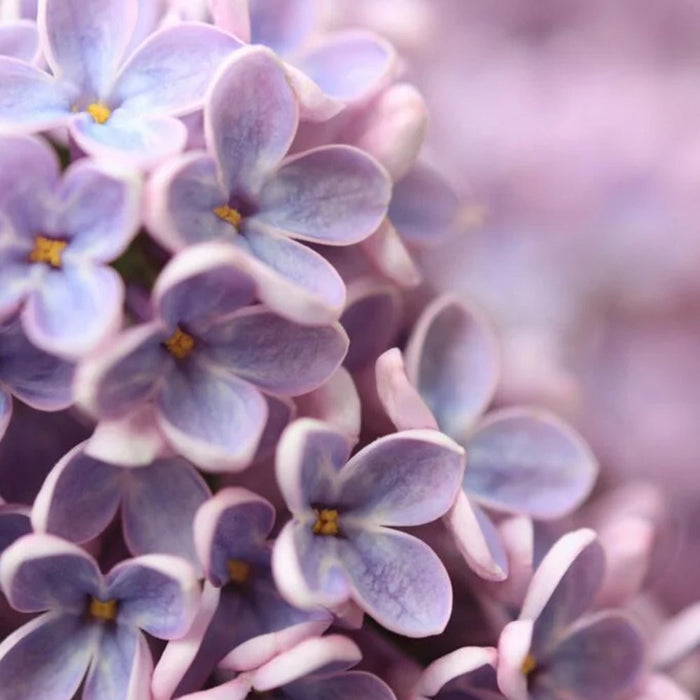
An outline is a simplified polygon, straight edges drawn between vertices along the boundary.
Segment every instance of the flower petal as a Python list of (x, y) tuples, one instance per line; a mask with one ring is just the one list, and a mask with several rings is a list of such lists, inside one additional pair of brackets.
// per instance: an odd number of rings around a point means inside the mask
[(289, 508), (294, 514), (308, 512), (314, 503), (334, 504), (338, 496), (338, 473), (345, 464), (349, 456), (352, 445), (348, 436), (317, 420), (303, 418), (295, 421), (285, 429), (277, 449), (276, 466), (277, 482)]
[(30, 521), (30, 509), (22, 505), (4, 504), (0, 499), (0, 554), (11, 544), (21, 536), (32, 533), (32, 525)]
[(72, 697), (80, 685), (97, 646), (98, 626), (86, 624), (79, 616), (53, 613), (48, 613), (32, 620), (4, 639), (0, 646), (0, 684), (4, 700), (26, 700), (30, 698), (45, 700), (65, 700)]
[(209, 0), (209, 8), (214, 24), (229, 33), (237, 37), (243, 42), (250, 43), (250, 16), (248, 4), (248, 0)]
[(34, 346), (27, 338), (22, 330), (18, 316), (0, 323), (0, 378), (16, 396), (29, 405), (44, 411), (57, 410), (69, 406), (73, 400), (72, 384), (75, 368), (73, 364), (49, 354)]
[(348, 245), (360, 241), (375, 231), (386, 215), (391, 193), (391, 183), (388, 174), (381, 165), (367, 154), (354, 147), (342, 145), (330, 145), (317, 148), (287, 159), (275, 174), (265, 184), (260, 194), (260, 212), (254, 217), (276, 231), (298, 239), (333, 245)]
[(47, 0), (39, 4), (37, 19), (45, 57), (54, 75), (78, 88), (81, 94), (97, 101), (106, 99), (136, 23), (138, 8), (136, 0), (94, 0), (87, 5), (81, 0)]
[(36, 612), (48, 609), (57, 609), (79, 615), (84, 611), (86, 596), (101, 594), (102, 577), (94, 560), (79, 547), (54, 536), (41, 534), (31, 534), (17, 540), (5, 550), (0, 561), (0, 582), (2, 589), (13, 608), (23, 612)]
[(113, 268), (102, 266), (65, 264), (60, 270), (50, 270), (39, 287), (28, 299), (21, 316), (24, 329), (31, 341), (44, 350), (71, 358), (79, 357), (94, 349), (118, 329), (121, 322), (124, 287), (120, 276)]
[(568, 694), (581, 700), (606, 700), (619, 697), (634, 685), (643, 671), (645, 651), (643, 639), (634, 625), (623, 614), (603, 612), (582, 621), (559, 643), (551, 656), (546, 659), (547, 668), (540, 674), (535, 675), (531, 689), (532, 696), (537, 696), (540, 683), (554, 696)]
[(359, 101), (367, 98), (378, 91), (388, 80), (393, 72), (396, 60), (396, 54), (391, 44), (370, 32), (358, 30), (349, 30), (332, 34), (326, 34), (322, 40), (311, 46), (295, 58), (295, 63), (330, 96), (346, 101)]
[(360, 242), (359, 246), (374, 267), (385, 277), (401, 287), (408, 288), (417, 286), (422, 280), (422, 274), (416, 263), (389, 218), (385, 218), (377, 230), (367, 238)]
[(179, 458), (157, 460), (147, 467), (129, 470), (126, 474), (122, 511), (122, 523), (125, 539), (130, 552), (135, 555), (153, 553), (160, 553), (176, 555), (187, 560), (196, 568), (201, 567), (195, 550), (192, 528), (196, 511), (211, 495), (208, 486), (191, 464)]
[(284, 319), (262, 307), (247, 307), (211, 325), (204, 336), (206, 344), (203, 354), (212, 364), (234, 374), (271, 393), (283, 395), (296, 395), (310, 391), (323, 384), (342, 362), (348, 347), (348, 338), (341, 326), (337, 324), (326, 326), (301, 326)]
[(86, 679), (81, 700), (150, 700), (150, 682), (153, 665), (150, 651), (147, 642), (139, 630), (123, 625), (114, 625), (103, 628), (98, 650), (94, 657)]
[(71, 117), (71, 98), (64, 90), (62, 85), (49, 74), (29, 64), (10, 57), (0, 56), (0, 129), (5, 133), (29, 133), (41, 131), (65, 125)]
[(680, 661), (694, 653), (700, 646), (700, 602), (695, 602), (667, 621), (654, 640), (651, 650), (655, 668), (669, 668), (676, 665)]
[(252, 462), (257, 463), (272, 457), (274, 453), (281, 434), (288, 424), (296, 417), (297, 409), (295, 402), (291, 399), (286, 397), (277, 397), (269, 395), (264, 395), (267, 406), (267, 420), (254, 457)]
[(146, 218), (149, 230), (164, 246), (171, 250), (178, 250), (185, 246), (209, 240), (232, 241), (238, 234), (237, 229), (214, 213), (214, 209), (226, 202), (229, 196), (218, 180), (215, 161), (208, 155), (195, 150), (167, 161), (149, 177)]
[(489, 580), (502, 581), (508, 576), (508, 558), (502, 541), (498, 531), (486, 514), (477, 504), (469, 499), (462, 490), (458, 495), (452, 508), (445, 518), (446, 525), (452, 533), (456, 545), (470, 568), (483, 578)]
[(277, 0), (256, 0), (250, 4), (250, 43), (257, 44), (262, 44), (271, 48), (278, 54), (283, 55), (294, 51), (308, 36), (316, 25), (318, 18), (318, 4), (311, 0), (291, 0), (281, 3)]
[(452, 590), (449, 577), (443, 564), (430, 547), (420, 540), (403, 532), (383, 528), (367, 529), (357, 527), (348, 531), (346, 539), (338, 539), (339, 556), (351, 582), (353, 599), (380, 624), (390, 630), (408, 637), (422, 637), (438, 634), (444, 630), (452, 612)]
[(499, 688), (509, 700), (530, 700), (531, 696), (528, 692), (528, 679), (522, 670), (523, 664), (526, 659), (530, 649), (534, 623), (530, 620), (517, 620), (507, 624), (500, 634), (498, 646), (498, 656), (497, 677)]
[(122, 334), (107, 347), (83, 362), (79, 368), (75, 384), (76, 400), (92, 413), (108, 417), (122, 416), (137, 408), (153, 395), (161, 381), (171, 369), (173, 364), (168, 352), (162, 345), (167, 336), (159, 322), (133, 327)]
[(178, 557), (162, 554), (151, 554), (124, 561), (114, 567), (106, 576), (106, 597), (118, 600), (117, 621), (123, 624), (137, 627), (161, 639), (171, 639), (184, 635), (192, 623), (200, 601), (200, 590), (195, 571), (186, 561)]
[[(468, 691), (483, 688), (497, 692), (495, 669), (498, 656), (496, 650), (491, 647), (462, 647), (434, 661), (425, 669), (415, 690), (417, 694), (431, 698), (438, 695), (445, 685), (449, 684), (449, 689), (453, 691), (460, 690)], [(488, 677), (493, 670), (493, 685), (482, 681), (484, 676)]]
[(205, 367), (197, 362), (192, 362), (172, 373), (157, 397), (157, 404), (159, 411), (159, 424), (169, 441), (186, 457), (202, 468), (215, 471), (238, 470), (248, 465), (254, 454), (264, 429), (267, 415), (266, 403), (259, 391), (245, 381)]
[(590, 494), (597, 474), (597, 464), (588, 446), (574, 430), (552, 414), (538, 409), (514, 408), (491, 413), (476, 428), (466, 441), (470, 467), (464, 478), (464, 489), (486, 507), (529, 515), (539, 519), (560, 517), (572, 511)]
[(405, 352), (407, 372), (409, 378), (433, 412), (441, 429), (453, 438), (461, 438), (492, 399), (498, 378), (498, 357), (496, 341), (490, 327), (476, 312), (454, 297), (444, 295), (437, 298), (424, 310), (414, 328)]
[(444, 434), (433, 430), (408, 430), (377, 439), (351, 458), (339, 475), (339, 496), (344, 508), (355, 518), (387, 526), (412, 526), (427, 523), (441, 516), (450, 508), (459, 491), (465, 463), (464, 450)]
[(34, 63), (39, 54), (39, 38), (37, 30), (36, 23), (28, 20), (19, 20), (3, 22), (0, 26), (0, 55), (12, 57), (30, 63)]
[(337, 700), (354, 700), (359, 697), (365, 700), (396, 700), (396, 696), (387, 684), (377, 676), (364, 671), (351, 671), (343, 673), (339, 673), (316, 678), (305, 678), (293, 684), (289, 691), (296, 693), (303, 693), (304, 698), (319, 697), (331, 697)]
[(53, 223), (55, 227), (50, 233), (62, 234), (71, 239), (63, 254), (64, 260), (83, 259), (105, 263), (111, 261), (123, 253), (138, 229), (141, 217), (140, 182), (134, 175), (119, 175), (105, 170), (102, 166), (84, 159), (70, 165), (64, 174), (59, 191), (60, 209)]
[(98, 159), (131, 169), (147, 170), (182, 151), (186, 144), (187, 134), (186, 127), (177, 118), (160, 114), (142, 114), (122, 108), (114, 110), (106, 122), (98, 123), (87, 113), (78, 114), (70, 123), (70, 133), (80, 148), (87, 153)]
[(5, 433), (12, 416), (12, 396), (0, 385), (0, 441)]
[(533, 576), (521, 610), (520, 619), (535, 619), (533, 647), (535, 655), (547, 653), (565, 628), (591, 607), (602, 582), (605, 564), (603, 551), (594, 531), (584, 528), (566, 534), (555, 543), (543, 559)]
[(100, 534), (107, 526), (114, 516), (121, 500), (121, 469), (92, 458), (84, 453), (85, 443), (81, 443), (62, 458), (48, 474), (34, 502), (32, 510), (32, 524), (36, 532), (48, 532), (77, 543), (85, 542)]
[(153, 32), (121, 68), (112, 97), (128, 110), (136, 113), (182, 115), (195, 110), (203, 104), (206, 91), (211, 81), (211, 76), (226, 57), (242, 45), (239, 41), (225, 32), (204, 24), (185, 22)]
[(215, 154), (224, 188), (233, 198), (254, 199), (269, 174), (287, 153), (296, 131), (298, 120), (298, 108), (296, 98), (282, 65), (271, 50), (257, 46), (241, 49), (217, 74), (208, 97), (205, 113), (205, 133), (209, 151)]

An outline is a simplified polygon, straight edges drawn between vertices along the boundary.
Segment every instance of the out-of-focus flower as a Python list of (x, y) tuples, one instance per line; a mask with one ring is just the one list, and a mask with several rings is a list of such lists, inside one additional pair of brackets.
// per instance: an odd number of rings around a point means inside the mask
[(305, 638), (318, 635), (330, 625), (333, 617), (325, 610), (302, 611), (291, 606), (281, 598), (273, 580), (270, 568), (271, 543), (265, 541), (274, 523), (275, 513), (271, 504), (250, 491), (240, 488), (228, 488), (220, 491), (199, 509), (193, 525), (197, 548), (206, 576), (203, 594), (203, 605), (189, 634), (168, 646), (155, 671), (153, 687), (156, 698), (169, 698), (175, 689), (177, 696), (200, 688), (218, 663), (239, 671), (256, 669)]
[(20, 306), (22, 325), (31, 341), (46, 351), (74, 358), (79, 357), (102, 343), (121, 324), (124, 289), (120, 275), (106, 264), (124, 251), (137, 229), (140, 218), (140, 182), (132, 177), (113, 173), (96, 163), (86, 160), (72, 164), (61, 177), (58, 160), (47, 144), (31, 137), (5, 137), (0, 140), (0, 216), (2, 223), (0, 238), (0, 314), (9, 314)]
[(507, 574), (506, 554), (497, 531), (481, 506), (503, 512), (529, 515), (534, 518), (553, 519), (569, 513), (588, 496), (597, 473), (597, 464), (585, 442), (575, 431), (549, 412), (530, 407), (510, 408), (481, 415), (493, 397), (498, 375), (497, 353), (493, 334), (480, 316), (453, 297), (443, 295), (427, 307), (415, 325), (406, 350), (406, 367), (398, 350), (392, 349), (380, 357), (377, 363), (378, 391), (388, 414), (398, 429), (425, 427), (441, 429), (464, 447), (469, 457), (469, 469), (465, 472), (463, 488), (447, 519), (457, 544), (471, 567), (482, 577), (502, 580)]
[(73, 401), (71, 387), (75, 368), (73, 364), (49, 354), (34, 346), (25, 336), (18, 316), (15, 315), (0, 323), (0, 440), (4, 434), (12, 415), (12, 394), (29, 405), (45, 411), (56, 411), (71, 405)]
[(419, 637), (439, 633), (448, 622), (452, 606), (451, 586), (443, 565), (431, 549), (420, 540), (391, 527), (425, 524), (439, 517), (452, 505), (464, 470), (464, 453), (453, 441), (436, 431), (406, 431), (379, 439), (358, 452), (346, 465), (352, 445), (346, 436), (315, 420), (299, 419), (285, 430), (278, 446), (276, 469), (278, 484), (294, 517), (283, 529), (275, 543), (272, 562), (276, 583), (287, 600), (301, 607), (324, 606), (334, 608), (351, 599), (387, 628), (408, 636)]
[(243, 256), (235, 247), (220, 243), (208, 243), (182, 251), (164, 269), (154, 287), (155, 320), (128, 330), (101, 351), (81, 364), (76, 381), (76, 398), (94, 414), (109, 418), (122, 416), (149, 400), (154, 400), (158, 425), (176, 450), (199, 466), (213, 470), (241, 469), (249, 464), (259, 444), (267, 418), (267, 406), (262, 391), (287, 396), (305, 393), (321, 385), (336, 370), (347, 350), (347, 336), (338, 324), (318, 327), (300, 326), (284, 319), (261, 306), (251, 306), (257, 291), (253, 280), (245, 271)]
[(590, 610), (602, 582), (605, 564), (603, 551), (592, 530), (583, 529), (566, 534), (550, 549), (533, 576), (519, 619), (506, 625), (500, 636), (498, 662), (498, 685), (508, 700), (548, 700), (553, 697), (564, 696), (577, 700), (614, 700), (632, 689), (641, 678), (645, 660), (645, 646), (639, 631), (623, 613), (615, 611), (585, 614)]
[(175, 250), (192, 243), (213, 239), (234, 242), (250, 256), (258, 286), (258, 296), (275, 311), (300, 323), (324, 323), (339, 317), (345, 300), (345, 288), (339, 275), (320, 255), (296, 240), (346, 247), (372, 234), (386, 214), (392, 185), (384, 169), (365, 153), (349, 146), (325, 146), (285, 159), (298, 125), (298, 103), (283, 67), (268, 48), (253, 47), (240, 50), (222, 69), (214, 81), (205, 106), (205, 129), (208, 153), (193, 151), (162, 166), (151, 180), (148, 221), (150, 230), (166, 247)]
[(36, 23), (29, 20), (16, 20), (18, 21), (0, 23), (0, 56), (7, 56), (31, 63), (36, 62), (39, 56), (39, 38)]
[(138, 17), (138, 0), (44, 0), (39, 4), (38, 21), (41, 46), (52, 75), (18, 59), (0, 57), (0, 132), (31, 133), (65, 125), (79, 146), (88, 153), (146, 168), (184, 148), (187, 130), (175, 117), (195, 110), (200, 106), (214, 70), (225, 57), (240, 46), (240, 42), (213, 27), (192, 23), (185, 23), (155, 32), (128, 57), (127, 52)]
[(228, 700), (240, 700), (269, 692), (275, 697), (288, 700), (305, 700), (331, 697), (338, 700), (396, 700), (394, 694), (384, 682), (370, 673), (346, 670), (361, 660), (361, 651), (350, 639), (336, 635), (326, 637), (308, 639), (278, 656), (254, 671), (241, 674), (232, 680), (214, 688), (182, 696), (182, 700), (218, 700), (224, 697)]
[(0, 644), (0, 686), (6, 700), (25, 700), (30, 697), (45, 700), (71, 700), (87, 672), (82, 693), (84, 700), (123, 700), (148, 697), (152, 658), (142, 631), (163, 639), (171, 639), (186, 634), (199, 604), (200, 593), (194, 571), (184, 560), (166, 555), (151, 555), (123, 561), (103, 577), (95, 561), (79, 547), (52, 536), (32, 534), (19, 539), (5, 551), (0, 559), (0, 584), (12, 607), (23, 612), (46, 612), (15, 631)]

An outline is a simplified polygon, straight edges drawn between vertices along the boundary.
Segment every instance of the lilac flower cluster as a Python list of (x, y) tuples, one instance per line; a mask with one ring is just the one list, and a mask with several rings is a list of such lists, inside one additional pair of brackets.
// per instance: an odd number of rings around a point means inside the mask
[(634, 611), (650, 555), (653, 526), (633, 498), (624, 509), (603, 502), (577, 512), (594, 489), (599, 467), (583, 436), (550, 409), (499, 402), (500, 344), (484, 314), (463, 298), (435, 292), (420, 261), (420, 250), (449, 247), (473, 219), (474, 203), (422, 150), (428, 110), (417, 88), (400, 80), (402, 66), (391, 43), (367, 29), (324, 31), (313, 0), (40, 0), (8, 4), (0, 28), (0, 497), (0, 687), (0, 700), (231, 700), (249, 697), (361, 699), (650, 700), (685, 696), (666, 672), (697, 647), (697, 610), (689, 609), (652, 645)]

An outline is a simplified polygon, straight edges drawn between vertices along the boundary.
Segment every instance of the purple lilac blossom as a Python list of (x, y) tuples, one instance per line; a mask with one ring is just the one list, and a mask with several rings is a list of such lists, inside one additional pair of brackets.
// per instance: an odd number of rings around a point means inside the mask
[(308, 639), (278, 656), (254, 671), (241, 674), (232, 680), (212, 689), (181, 696), (183, 700), (240, 700), (269, 693), (280, 700), (319, 700), (330, 697), (340, 700), (396, 700), (394, 693), (382, 680), (367, 672), (346, 670), (356, 664), (361, 658), (361, 651), (350, 639), (336, 635)]
[(208, 243), (186, 249), (170, 261), (157, 280), (153, 294), (155, 317), (151, 322), (130, 328), (102, 351), (82, 362), (76, 381), (77, 399), (93, 413), (108, 418), (119, 418), (150, 400), (154, 401), (156, 422), (174, 448), (200, 467), (212, 470), (242, 469), (249, 464), (256, 451), (267, 420), (267, 405), (262, 392), (290, 396), (307, 392), (322, 384), (336, 369), (347, 351), (347, 337), (339, 324), (313, 327), (299, 326), (280, 317), (261, 306), (247, 306), (255, 299), (256, 289), (253, 279), (247, 274), (242, 254), (236, 248), (220, 243)]
[(641, 677), (645, 662), (645, 644), (636, 626), (620, 611), (607, 611), (588, 614), (601, 585), (605, 564), (603, 551), (592, 530), (584, 529), (566, 534), (557, 541), (541, 562), (531, 581), (519, 618), (505, 626), (499, 639), (498, 685), (508, 700), (548, 700), (553, 697), (564, 696), (577, 700), (615, 700), (632, 690)]
[(44, 411), (55, 411), (65, 408), (73, 403), (72, 384), (75, 366), (69, 362), (49, 354), (33, 345), (27, 338), (22, 328), (19, 318), (16, 314), (0, 322), (0, 440), (4, 434), (12, 415), (12, 395), (29, 405)]
[(185, 23), (153, 33), (130, 55), (126, 54), (138, 19), (138, 0), (39, 0), (38, 24), (41, 47), (51, 73), (14, 58), (0, 57), (0, 133), (32, 133), (65, 125), (78, 146), (89, 154), (145, 168), (185, 148), (186, 129), (175, 117), (199, 108), (213, 71), (225, 57), (240, 46), (240, 42), (213, 27), (195, 23)]
[(478, 420), (493, 396), (498, 376), (498, 358), (493, 333), (480, 315), (453, 297), (442, 296), (433, 301), (424, 311), (416, 323), (406, 349), (406, 366), (397, 350), (390, 350), (377, 360), (378, 393), (396, 428), (438, 427), (462, 445), (469, 455), (469, 468), (465, 473), (463, 488), (446, 520), (467, 562), (480, 576), (501, 581), (507, 574), (506, 554), (495, 527), (481, 506), (501, 512), (526, 514), (539, 519), (555, 519), (571, 511), (588, 496), (597, 473), (597, 464), (587, 445), (574, 430), (549, 412), (529, 407), (514, 407), (489, 413)]
[(391, 183), (384, 169), (367, 154), (348, 146), (330, 145), (285, 158), (298, 125), (298, 103), (283, 66), (268, 48), (252, 47), (240, 50), (222, 68), (214, 80), (204, 110), (207, 153), (192, 151), (163, 165), (150, 180), (147, 213), (149, 230), (169, 249), (176, 250), (193, 243), (213, 239), (233, 242), (247, 254), (258, 284), (258, 297), (275, 311), (300, 323), (323, 323), (338, 319), (346, 298), (342, 279), (323, 257), (298, 241), (344, 247), (369, 236), (383, 220), (389, 203)]
[(348, 463), (351, 446), (347, 436), (318, 421), (300, 418), (286, 429), (279, 443), (276, 464), (277, 480), (293, 519), (285, 525), (275, 543), (272, 562), (275, 579), (282, 594), (293, 604), (307, 608), (322, 605), (333, 609), (351, 599), (385, 627), (404, 635), (419, 637), (439, 633), (448, 621), (452, 606), (452, 590), (444, 566), (427, 544), (392, 527), (424, 524), (438, 518), (452, 505), (464, 468), (464, 453), (453, 441), (436, 431), (406, 431), (381, 438), (358, 452)]
[(271, 543), (266, 540), (274, 523), (275, 514), (272, 504), (244, 488), (224, 488), (198, 510), (194, 524), (194, 530), (197, 549), (206, 577), (203, 593), (204, 604), (192, 629), (185, 638), (169, 644), (155, 670), (153, 687), (156, 700), (169, 697), (175, 688), (175, 697), (198, 689), (219, 663), (237, 671), (254, 670), (307, 637), (318, 636), (331, 624), (332, 616), (323, 609), (305, 611), (294, 608), (282, 599), (275, 586), (270, 567)]
[(179, 457), (161, 458), (145, 465), (127, 466), (98, 460), (86, 453), (87, 443), (81, 443), (56, 464), (45, 480), (32, 508), (32, 524), (35, 531), (53, 534), (77, 543), (83, 543), (96, 537), (103, 532), (119, 511), (125, 542), (132, 556), (153, 553), (172, 554), (188, 560), (196, 569), (200, 566), (195, 552), (192, 525), (195, 513), (211, 494), (207, 485), (191, 464)]
[(47, 143), (34, 137), (0, 137), (0, 276), (0, 314), (6, 315), (19, 308), (23, 327), (32, 343), (49, 352), (75, 359), (97, 347), (121, 326), (124, 286), (119, 274), (106, 264), (123, 253), (136, 231), (140, 218), (140, 181), (132, 176), (111, 171), (99, 163), (84, 159), (74, 163), (61, 176), (57, 157)]
[(7, 56), (31, 63), (35, 63), (39, 57), (39, 38), (36, 23), (28, 20), (20, 20), (16, 21), (0, 23), (0, 56)]
[(82, 700), (115, 700), (148, 697), (152, 659), (143, 631), (162, 639), (176, 638), (186, 633), (197, 610), (200, 594), (194, 570), (184, 560), (166, 555), (151, 555), (122, 561), (103, 577), (94, 559), (76, 546), (49, 535), (30, 534), (16, 541), (0, 556), (0, 584), (12, 607), (23, 612), (44, 613), (18, 629), (0, 644), (0, 686), (6, 700), (25, 700), (30, 697), (45, 700), (71, 700), (85, 676)]

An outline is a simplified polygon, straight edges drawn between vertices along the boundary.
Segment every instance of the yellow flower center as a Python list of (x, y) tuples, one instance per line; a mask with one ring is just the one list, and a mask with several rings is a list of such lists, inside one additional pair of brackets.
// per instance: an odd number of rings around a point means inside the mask
[(191, 353), (195, 345), (195, 341), (193, 337), (176, 326), (174, 333), (165, 341), (164, 345), (171, 355), (180, 360), (187, 358)]
[(29, 256), (29, 260), (32, 262), (46, 263), (55, 268), (60, 268), (62, 263), (62, 253), (67, 245), (67, 241), (57, 240), (38, 235), (35, 239), (34, 243), (34, 247)]
[(229, 559), (227, 563), (227, 570), (230, 580), (235, 583), (242, 584), (246, 582), (250, 576), (251, 568), (250, 564), (244, 561), (237, 559)]
[(315, 534), (335, 536), (339, 535), (338, 512), (334, 509), (322, 509), (320, 510), (316, 510), (317, 518), (313, 526), (312, 531)]
[(112, 599), (112, 600), (103, 601), (91, 596), (89, 607), (89, 614), (94, 618), (107, 621), (112, 621), (116, 618), (117, 606), (117, 601)]
[(111, 115), (111, 109), (102, 103), (98, 102), (94, 102), (89, 104), (86, 110), (98, 124), (104, 124), (108, 120)]
[(213, 211), (216, 216), (232, 225), (237, 229), (240, 225), (242, 218), (241, 214), (237, 210), (230, 207), (229, 205), (225, 204), (214, 209)]
[(521, 665), (521, 671), (525, 676), (530, 675), (534, 671), (537, 666), (536, 658), (531, 654), (527, 654)]

